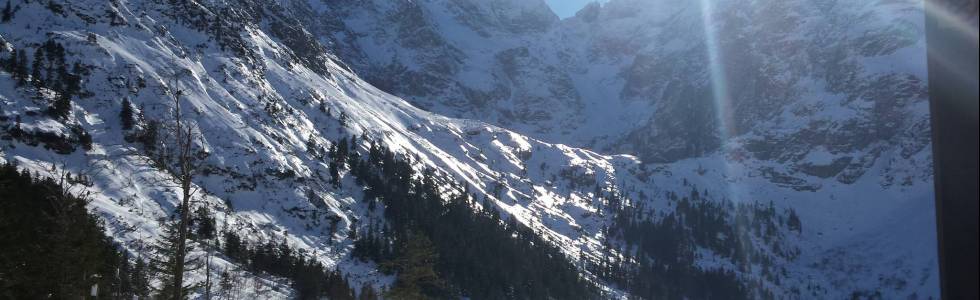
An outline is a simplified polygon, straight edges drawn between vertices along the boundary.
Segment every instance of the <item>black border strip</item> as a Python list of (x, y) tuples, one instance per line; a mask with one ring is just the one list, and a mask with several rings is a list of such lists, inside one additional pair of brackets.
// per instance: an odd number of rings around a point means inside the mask
[(978, 47), (975, 28), (968, 20), (977, 18), (977, 0), (926, 0), (926, 34), (928, 49), (928, 77), (933, 144), (939, 260), (943, 299), (978, 299), (978, 102)]

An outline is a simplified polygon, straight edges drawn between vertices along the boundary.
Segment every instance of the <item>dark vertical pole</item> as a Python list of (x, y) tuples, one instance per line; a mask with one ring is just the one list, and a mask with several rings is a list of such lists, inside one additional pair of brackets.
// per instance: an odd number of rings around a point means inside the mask
[(928, 77), (933, 141), (937, 223), (942, 293), (943, 299), (978, 299), (978, 101), (978, 48), (976, 23), (977, 13), (977, 0), (926, 0), (926, 33), (928, 48)]

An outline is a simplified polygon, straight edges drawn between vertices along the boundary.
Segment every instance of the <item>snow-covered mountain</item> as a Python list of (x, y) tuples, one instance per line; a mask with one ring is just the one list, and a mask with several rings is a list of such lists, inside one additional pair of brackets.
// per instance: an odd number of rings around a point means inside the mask
[[(159, 221), (171, 213), (179, 200), (170, 175), (153, 166), (150, 152), (120, 127), (119, 111), (124, 98), (133, 103), (145, 120), (165, 120), (172, 110), (169, 92), (184, 90), (182, 110), (203, 135), (203, 173), (193, 182), (205, 191), (199, 202), (215, 211), (220, 224), (254, 242), (284, 239), (330, 267), (338, 267), (356, 287), (364, 283), (380, 288), (393, 282), (376, 264), (352, 258), (352, 231), (364, 231), (385, 217), (365, 203), (365, 187), (346, 169), (338, 171), (341, 184), (334, 184), (325, 150), (355, 136), (354, 151), (368, 152), (371, 140), (403, 155), (416, 170), (433, 169), (445, 194), (459, 193), (457, 186), (489, 201), (482, 203), (524, 224), (561, 249), (584, 276), (615, 297), (640, 296), (636, 283), (612, 273), (609, 265), (632, 265), (631, 259), (673, 260), (641, 249), (671, 241), (630, 235), (633, 223), (653, 222), (669, 236), (680, 236), (691, 272), (721, 269), (759, 298), (937, 297), (938, 287), (921, 6), (915, 1), (667, 1), (617, 0), (587, 7), (574, 17), (560, 21), (542, 1), (493, 0), (359, 1), (328, 0), (130, 1), (12, 1), (13, 17), (0, 25), (1, 57), (33, 61), (40, 51), (49, 54), (32, 68), (48, 81), (38, 85), (11, 71), (0, 72), (0, 158), (48, 175), (63, 167), (90, 176), (91, 210), (104, 218), (112, 237), (133, 253), (160, 231)], [(64, 91), (65, 72), (82, 79), (64, 119), (46, 113)], [(293, 294), (273, 277), (269, 289), (256, 288), (257, 298), (284, 298)], [(57, 71), (45, 45), (59, 44), (70, 71)], [(718, 219), (710, 234), (696, 230), (706, 228), (702, 215)], [(239, 263), (220, 258), (218, 265), (232, 267)], [(676, 270), (676, 278), (700, 278)]]
[[(613, 1), (605, 5), (592, 4), (573, 17), (559, 22), (542, 1), (520, 1), (521, 6), (504, 1), (432, 1), (309, 3), (316, 13), (308, 22), (321, 23), (313, 31), (370, 82), (425, 109), (445, 115), (480, 120), (517, 130), (539, 139), (614, 153), (632, 153), (649, 162), (669, 162), (713, 152), (729, 137), (745, 137), (744, 148), (750, 155), (797, 160), (815, 146), (834, 144), (847, 146), (829, 151), (842, 152), (868, 148), (880, 141), (895, 144), (904, 131), (925, 138), (924, 43), (921, 5), (915, 1), (853, 2), (825, 1)], [(843, 156), (834, 168), (843, 170), (842, 182), (857, 176), (871, 158)]]

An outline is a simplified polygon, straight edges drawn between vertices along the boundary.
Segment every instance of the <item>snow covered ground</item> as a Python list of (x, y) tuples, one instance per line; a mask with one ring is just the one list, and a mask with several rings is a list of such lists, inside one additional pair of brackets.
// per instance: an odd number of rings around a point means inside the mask
[[(207, 172), (193, 181), (206, 192), (194, 203), (214, 210), (219, 224), (254, 242), (286, 239), (290, 245), (309, 253), (329, 267), (339, 267), (355, 287), (366, 281), (382, 287), (393, 279), (380, 274), (375, 265), (351, 259), (352, 242), (347, 237), (351, 226), (369, 224), (360, 220), (379, 218), (360, 201), (364, 194), (346, 173), (339, 189), (329, 183), (328, 164), (307, 149), (311, 142), (326, 148), (340, 138), (365, 135), (413, 158), (417, 169), (432, 168), (454, 180), (468, 184), (470, 191), (490, 198), (492, 204), (538, 231), (573, 257), (584, 251), (588, 260), (602, 254), (603, 227), (610, 223), (593, 191), (599, 186), (635, 201), (649, 201), (647, 207), (664, 214), (676, 205), (664, 196), (667, 192), (688, 193), (692, 186), (707, 191), (711, 199), (767, 203), (798, 212), (803, 225), (802, 233), (782, 232), (781, 248), (800, 250), (798, 257), (777, 262), (787, 270), (778, 282), (766, 282), (781, 297), (792, 297), (792, 289), (804, 291), (800, 298), (844, 298), (856, 293), (881, 293), (884, 298), (939, 296), (929, 147), (902, 147), (888, 142), (846, 153), (821, 147), (808, 152), (795, 164), (830, 165), (841, 157), (860, 157), (873, 150), (875, 156), (853, 183), (796, 172), (797, 165), (739, 154), (746, 140), (734, 139), (717, 151), (671, 163), (643, 164), (632, 155), (609, 155), (528, 137), (523, 128), (513, 131), (476, 120), (445, 117), (417, 107), (366, 82), (339, 58), (328, 53), (318, 63), (322, 72), (301, 61), (302, 54), (276, 33), (276, 26), (295, 26), (289, 18), (269, 11), (260, 21), (227, 24), (243, 26), (226, 45), (191, 13), (175, 18), (170, 5), (151, 1), (115, 1), (75, 0), (64, 3), (64, 13), (56, 13), (36, 2), (18, 4), (15, 18), (0, 27), (0, 39), (6, 46), (32, 53), (35, 46), (49, 39), (65, 45), (69, 62), (79, 62), (89, 69), (83, 86), (92, 96), (76, 98), (68, 121), (55, 121), (41, 112), (49, 103), (30, 87), (16, 87), (11, 75), (0, 71), (0, 128), (10, 129), (18, 116), (22, 130), (73, 136), (69, 125), (78, 124), (93, 137), (92, 149), (63, 154), (12, 139), (0, 141), (0, 159), (49, 175), (62, 168), (91, 176), (91, 210), (102, 217), (111, 236), (135, 255), (160, 229), (160, 221), (173, 211), (179, 196), (170, 176), (154, 167), (137, 144), (125, 142), (118, 115), (122, 98), (127, 98), (149, 118), (166, 118), (171, 110), (168, 93), (174, 72), (184, 72), (177, 85), (185, 92), (183, 110), (201, 133), (209, 156), (202, 163)], [(289, 298), (288, 283), (269, 277), (252, 286), (257, 298)], [(206, 1), (194, 10), (212, 22), (238, 2)], [(700, 264), (707, 267), (726, 266), (706, 254)], [(216, 271), (235, 267), (235, 263), (218, 258)], [(271, 11), (278, 3), (243, 1)], [(819, 111), (831, 118), (840, 118), (835, 106)], [(587, 106), (608, 121), (616, 115)], [(115, 26), (107, 11), (125, 21)], [(462, 73), (477, 78), (486, 74), (472, 70)], [(790, 181), (779, 181), (779, 174), (792, 174)], [(746, 278), (763, 278), (756, 272), (745, 272)], [(778, 126), (805, 126), (788, 121)]]

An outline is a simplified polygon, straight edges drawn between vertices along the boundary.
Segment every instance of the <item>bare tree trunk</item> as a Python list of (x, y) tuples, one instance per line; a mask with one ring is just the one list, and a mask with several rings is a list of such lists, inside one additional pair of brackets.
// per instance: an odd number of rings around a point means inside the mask
[(211, 291), (212, 284), (211, 283), (211, 262), (212, 254), (213, 240), (209, 240), (206, 251), (205, 266), (205, 299), (210, 300), (212, 296)]
[(182, 203), (179, 213), (180, 213), (180, 221), (178, 225), (178, 241), (175, 258), (174, 296), (174, 300), (178, 300), (183, 299), (183, 282), (184, 264), (186, 256), (186, 244), (189, 219), (189, 208), (191, 195), (190, 194), (189, 184), (181, 178), (181, 186), (183, 194)]
[(185, 270), (185, 261), (187, 253), (187, 239), (191, 208), (190, 209), (191, 199), (195, 191), (192, 191), (192, 181), (195, 169), (193, 152), (195, 136), (192, 126), (183, 123), (180, 98), (184, 92), (178, 88), (179, 73), (174, 75), (171, 94), (173, 99), (174, 136), (176, 151), (175, 155), (177, 165), (174, 169), (182, 194), (182, 200), (179, 212), (180, 218), (178, 225), (178, 241), (175, 255), (174, 294), (174, 300), (183, 299), (183, 274)]

